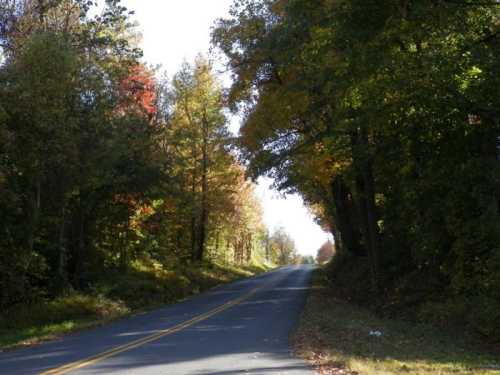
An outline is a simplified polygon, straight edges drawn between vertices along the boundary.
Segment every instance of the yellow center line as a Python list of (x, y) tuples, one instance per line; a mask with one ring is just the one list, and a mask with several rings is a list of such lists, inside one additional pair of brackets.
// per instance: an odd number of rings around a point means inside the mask
[(116, 355), (144, 345), (159, 339), (163, 337), (180, 331), (195, 324), (205, 320), (234, 306), (249, 298), (263, 287), (257, 287), (249, 292), (216, 308), (198, 316), (167, 329), (162, 330), (154, 334), (111, 349), (90, 357), (77, 361), (43, 372), (39, 375), (61, 375), (81, 368), (86, 367)]

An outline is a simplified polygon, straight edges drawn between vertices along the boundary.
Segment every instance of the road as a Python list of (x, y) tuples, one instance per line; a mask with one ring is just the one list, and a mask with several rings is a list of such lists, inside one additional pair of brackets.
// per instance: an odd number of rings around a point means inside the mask
[(310, 375), (314, 374), (307, 364), (291, 355), (288, 342), (289, 335), (296, 325), (309, 288), (312, 266), (303, 265), (286, 267), (248, 279), (213, 289), (206, 293), (177, 304), (115, 322), (106, 326), (64, 337), (60, 340), (10, 352), (0, 353), (0, 375), (29, 374), (59, 375), (66, 374), (188, 375), (286, 374), (299, 375)]

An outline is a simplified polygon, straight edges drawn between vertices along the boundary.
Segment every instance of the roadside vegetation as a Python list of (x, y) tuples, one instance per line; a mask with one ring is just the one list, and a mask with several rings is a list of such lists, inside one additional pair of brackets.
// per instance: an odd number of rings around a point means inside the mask
[(255, 184), (246, 177), (244, 165), (238, 160), (234, 135), (229, 132), (222, 87), (208, 60), (201, 56), (191, 63), (186, 63), (170, 78), (148, 67), (139, 48), (140, 34), (131, 19), (131, 13), (119, 1), (63, 0), (50, 1), (0, 0), (0, 344), (4, 346), (24, 341), (32, 341), (113, 319), (160, 304), (173, 302), (221, 283), (261, 271), (264, 264), (285, 265), (296, 257), (294, 244), (282, 229), (271, 234), (263, 224), (261, 205), (255, 193)]
[[(500, 7), (499, 1), (452, 0), (448, 1), (366, 0), (244, 0), (234, 2), (230, 17), (219, 20), (213, 34), (214, 43), (224, 52), (234, 79), (228, 98), (233, 109), (244, 108), (244, 118), (240, 142), (252, 176), (266, 175), (274, 178), (276, 187), (285, 192), (300, 192), (326, 230), (333, 232), (336, 250), (329, 277), (352, 300), (363, 300), (377, 309), (388, 309), (396, 316), (414, 315), (419, 319), (441, 325), (451, 322), (479, 336), (491, 346), (500, 345)], [(324, 306), (333, 320), (335, 316), (332, 306)]]
[(206, 263), (193, 267), (182, 267), (166, 269), (158, 263), (147, 263), (138, 261), (133, 263), (127, 273), (113, 272), (101, 278), (96, 278), (92, 289), (84, 292), (75, 291), (52, 299), (43, 300), (27, 305), (19, 305), (3, 311), (0, 317), (0, 349), (4, 350), (53, 339), (64, 334), (92, 327), (142, 311), (148, 310), (181, 300), (219, 285), (255, 275), (271, 268), (258, 263), (242, 266)]
[(492, 346), (486, 346), (480, 337), (467, 334), (462, 326), (439, 328), (423, 321), (417, 322), (381, 314), (346, 299), (328, 277), (327, 267), (318, 269), (314, 273), (312, 287), (297, 330), (292, 337), (292, 343), (296, 354), (308, 361), (323, 375), (397, 375), (401, 374), (418, 375), (473, 375), (493, 375), (500, 374), (500, 362), (498, 354)]
[[(101, 11), (93, 0), (0, 0), (0, 321), (14, 326), (16, 311), (40, 311), (40, 316), (57, 316), (90, 307), (90, 315), (118, 316), (150, 303), (158, 296), (163, 301), (174, 300), (211, 284), (209, 279), (197, 279), (214, 264), (246, 268), (253, 264), (286, 264), (297, 260), (293, 242), (281, 228), (270, 234), (263, 223), (262, 211), (252, 180), (264, 175), (274, 179), (277, 190), (300, 193), (318, 221), (335, 239), (335, 251), (327, 277), (346, 300), (367, 305), (382, 315), (462, 328), (462, 336), (479, 336), (486, 346), (500, 346), (500, 6), (497, 0), (376, 0), (235, 0), (227, 18), (218, 20), (212, 31), (213, 46), (222, 53), (233, 83), (225, 90), (204, 56), (184, 65), (173, 77), (165, 77), (141, 59), (140, 34), (119, 0), (106, 0)], [(242, 126), (238, 137), (228, 131), (227, 109), (241, 115)], [(323, 306), (333, 318), (335, 305)]]

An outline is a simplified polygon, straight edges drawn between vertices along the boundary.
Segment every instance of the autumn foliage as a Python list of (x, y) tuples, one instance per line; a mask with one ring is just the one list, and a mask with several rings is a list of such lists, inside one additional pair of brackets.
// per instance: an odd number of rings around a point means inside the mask
[(329, 241), (327, 241), (318, 249), (316, 258), (316, 262), (319, 264), (324, 264), (330, 261), (334, 255), (334, 250), (335, 252), (334, 245)]
[(144, 65), (138, 63), (131, 66), (128, 70), (128, 74), (121, 82), (119, 87), (121, 102), (118, 106), (118, 111), (121, 113), (133, 113), (139, 115), (144, 115), (150, 117), (154, 116), (157, 111), (156, 104), (157, 87), (153, 73), (145, 68)]
[[(260, 204), (242, 166), (237, 159), (232, 135), (228, 131), (222, 89), (209, 63), (201, 57), (192, 65), (186, 64), (172, 80), (161, 80), (140, 61), (142, 53), (136, 46), (137, 34), (127, 10), (117, 1), (108, 1), (100, 14), (94, 2), (85, 0), (41, 1), (0, 1), (0, 41), (2, 57), (0, 64), (0, 254), (0, 322), (8, 322), (18, 307), (44, 303), (72, 293), (91, 293), (105, 279), (109, 284), (129, 274), (142, 281), (124, 288), (139, 291), (144, 284), (155, 296), (159, 285), (167, 285), (168, 269), (180, 269), (183, 275), (192, 269), (214, 263), (250, 265), (271, 263), (273, 257), (266, 247), (269, 236), (262, 223)], [(166, 290), (176, 296), (185, 295), (180, 275)], [(107, 288), (105, 292), (120, 296), (128, 291)]]
[(499, 91), (500, 9), (498, 2), (458, 1), (311, 1), (307, 0), (277, 1), (244, 0), (234, 1), (230, 17), (219, 20), (212, 34), (214, 43), (225, 53), (234, 82), (228, 94), (232, 107), (243, 109), (244, 121), (240, 143), (252, 174), (272, 176), (282, 191), (299, 191), (314, 210), (322, 226), (330, 229), (335, 238), (335, 254), (331, 268), (331, 282), (362, 303), (390, 306), (391, 310), (411, 314), (414, 318), (441, 324), (458, 323), (497, 341), (500, 336), (500, 222)]

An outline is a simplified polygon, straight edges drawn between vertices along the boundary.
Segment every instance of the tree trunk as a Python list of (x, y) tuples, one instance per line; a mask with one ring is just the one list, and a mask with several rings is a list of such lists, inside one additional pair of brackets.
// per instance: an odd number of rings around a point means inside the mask
[(84, 274), (85, 252), (85, 213), (82, 200), (82, 197), (80, 197), (80, 202), (78, 212), (78, 232), (77, 249), (77, 253), (75, 259), (75, 266), (74, 283), (77, 288), (81, 288), (83, 285)]
[(374, 281), (373, 281), (375, 290), (378, 290), (380, 286), (380, 243), (378, 227), (378, 222), (375, 200), (375, 190), (372, 166), (371, 160), (363, 166), (362, 175), (364, 183), (365, 189), (367, 222), (370, 241), (371, 264)]
[(252, 239), (252, 235), (250, 232), (247, 237), (246, 246), (246, 262), (248, 263), (251, 261), (252, 257), (252, 246), (253, 242)]
[(376, 209), (375, 200), (375, 191), (372, 160), (369, 149), (368, 135), (364, 129), (360, 129), (351, 137), (353, 152), (353, 162), (356, 174), (355, 182), (358, 201), (358, 207), (361, 227), (368, 252), (370, 261), (371, 275), (371, 280), (374, 291), (378, 291), (380, 286), (380, 267), (379, 238)]
[(129, 245), (129, 238), (130, 218), (130, 214), (127, 209), (127, 218), (122, 235), (121, 247), (120, 252), (120, 267), (122, 272), (127, 272), (130, 261), (130, 257), (128, 245)]
[(40, 219), (41, 203), (41, 184), (39, 176), (35, 183), (35, 189), (32, 195), (28, 205), (30, 214), (30, 223), (28, 232), (27, 241), (28, 249), (32, 252), (34, 248), (34, 244), (37, 231)]
[(340, 243), (338, 247), (339, 251), (345, 251), (348, 253), (359, 256), (364, 255), (365, 252), (361, 245), (359, 235), (358, 229), (352, 221), (352, 212), (353, 208), (352, 195), (349, 189), (343, 180), (341, 176), (337, 176), (332, 182), (331, 187), (335, 206), (333, 211), (334, 219), (337, 225), (340, 236)]
[(202, 155), (201, 194), (201, 205), (199, 227), (199, 231), (196, 258), (197, 261), (202, 261), (204, 256), (205, 248), (208, 217), (208, 202), (207, 198), (208, 192), (208, 180), (207, 176), (208, 170), (208, 122), (205, 116), (202, 123), (203, 124), (202, 141)]
[(191, 188), (192, 198), (191, 227), (191, 250), (192, 258), (195, 262), (197, 259), (197, 246), (196, 248), (197, 240), (197, 230), (196, 226), (197, 222), (196, 217), (197, 206), (196, 201), (196, 178), (197, 180), (196, 171), (196, 155), (194, 150), (195, 146), (193, 144), (193, 167), (192, 184)]
[(271, 260), (271, 252), (270, 239), (268, 234), (266, 234), (265, 243), (266, 258), (267, 262), (270, 262)]
[(63, 203), (59, 233), (58, 245), (59, 251), (58, 268), (57, 272), (59, 281), (61, 284), (61, 288), (62, 290), (66, 289), (67, 285), (67, 275), (66, 271), (67, 261), (66, 245), (65, 241), (66, 223), (66, 211), (65, 207)]

